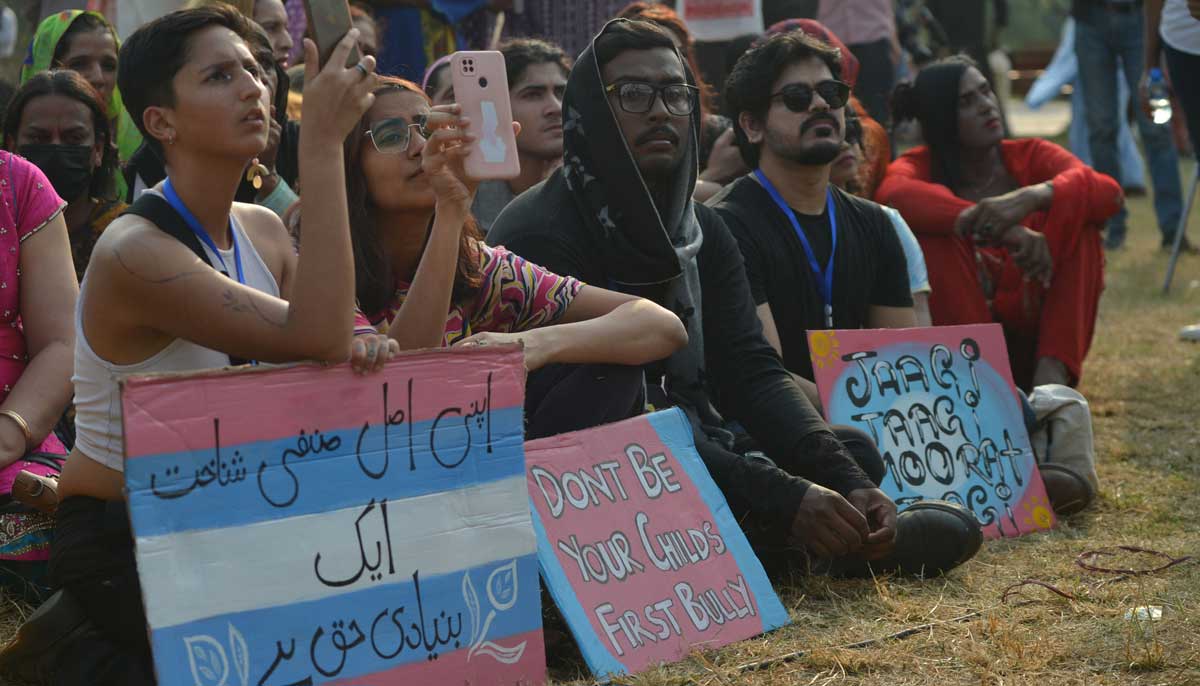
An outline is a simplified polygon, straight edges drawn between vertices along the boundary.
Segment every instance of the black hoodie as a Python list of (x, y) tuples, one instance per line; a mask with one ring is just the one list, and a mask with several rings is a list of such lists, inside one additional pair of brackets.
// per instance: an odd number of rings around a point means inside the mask
[(564, 167), (514, 200), (497, 218), (487, 239), (557, 273), (570, 275), (595, 285), (647, 297), (673, 310), (687, 323), (693, 313), (681, 310), (675, 293), (684, 272), (675, 251), (681, 225), (694, 210), (704, 240), (696, 258), (700, 275), (702, 336), (692, 335), (688, 349), (672, 358), (703, 350), (701, 368), (694, 374), (666, 374), (664, 390), (653, 387), (672, 360), (646, 367), (652, 402), (679, 405), (690, 415), (698, 443), (730, 445), (718, 407), (730, 419), (739, 421), (783, 470), (710, 445), (701, 446), (701, 454), (736, 516), (752, 513), (776, 522), (790, 522), (811, 480), (841, 493), (875, 486), (838, 441), (792, 379), (762, 333), (737, 244), (715, 211), (691, 201), (696, 179), (698, 108), (693, 114), (687, 152), (667, 200), (672, 205), (660, 214), (625, 142), (606, 93), (592, 44), (578, 59), (568, 79), (564, 101)]

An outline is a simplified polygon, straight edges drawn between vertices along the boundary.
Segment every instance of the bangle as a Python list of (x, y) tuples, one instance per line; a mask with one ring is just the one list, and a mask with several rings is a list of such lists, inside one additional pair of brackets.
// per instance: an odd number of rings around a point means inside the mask
[(26, 452), (30, 449), (33, 442), (33, 438), (31, 430), (27, 422), (20, 414), (10, 409), (0, 410), (0, 415), (6, 416), (16, 423), (24, 435)]

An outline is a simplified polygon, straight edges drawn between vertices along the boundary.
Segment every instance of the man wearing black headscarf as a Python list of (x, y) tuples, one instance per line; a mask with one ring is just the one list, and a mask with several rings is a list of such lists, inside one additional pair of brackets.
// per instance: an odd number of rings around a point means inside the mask
[[(690, 345), (647, 371), (649, 404), (658, 407), (679, 406), (690, 415), (701, 457), (755, 544), (768, 567), (797, 558), (787, 546), (794, 541), (814, 559), (877, 559), (876, 569), (899, 566), (943, 572), (969, 558), (973, 551), (955, 550), (939, 559), (914, 556), (896, 546), (897, 517), (894, 503), (876, 487), (884, 469), (877, 450), (865, 435), (848, 429), (838, 435), (822, 421), (762, 335), (737, 244), (715, 212), (691, 200), (697, 176), (699, 116), (694, 80), (667, 33), (652, 24), (614, 19), (576, 60), (564, 97), (564, 167), (516, 199), (499, 215), (488, 238), (555, 272), (652, 299), (679, 314), (689, 333)], [(727, 420), (739, 422), (750, 434), (736, 439)], [(747, 447), (761, 448), (771, 458), (741, 456)], [(915, 553), (919, 536), (908, 539)]]

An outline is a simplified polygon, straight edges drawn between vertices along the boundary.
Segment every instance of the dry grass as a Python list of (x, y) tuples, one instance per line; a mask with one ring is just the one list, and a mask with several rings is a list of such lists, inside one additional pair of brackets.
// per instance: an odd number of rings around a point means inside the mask
[[(868, 582), (809, 578), (779, 589), (795, 623), (767, 636), (692, 656), (689, 660), (620, 682), (639, 686), (814, 685), (827, 684), (950, 685), (1200, 684), (1200, 564), (1184, 564), (1154, 576), (1117, 581), (1081, 570), (1073, 562), (1078, 553), (1112, 545), (1143, 546), (1177, 556), (1200, 555), (1200, 349), (1177, 340), (1179, 327), (1200, 320), (1200, 259), (1183, 258), (1171, 297), (1159, 295), (1166, 262), (1147, 198), (1134, 198), (1128, 249), (1111, 254), (1096, 339), (1086, 366), (1082, 390), (1093, 406), (1102, 493), (1096, 506), (1064, 521), (1054, 533), (989, 543), (974, 560), (945, 578), (925, 582), (891, 579)], [(960, 617), (976, 610), (982, 613), (974, 619), (941, 624), (906, 638), (852, 651), (834, 648), (936, 621)], [(1005, 587), (1026, 579), (1040, 579), (1076, 596), (1073, 602), (1036, 587), (1026, 587), (1023, 597), (1000, 604)], [(1124, 620), (1126, 609), (1145, 605), (1163, 606), (1161, 622), (1141, 623)], [(805, 656), (755, 672), (739, 672), (738, 665), (802, 650)], [(579, 669), (552, 663), (552, 676), (579, 685)], [(1200, 213), (1193, 212), (1191, 235), (1200, 235)], [(1143, 560), (1127, 559), (1130, 566), (1155, 566)]]
[[(779, 591), (795, 623), (771, 634), (621, 681), (636, 686), (823, 684), (953, 685), (1200, 684), (1200, 564), (1181, 565), (1156, 576), (1115, 581), (1083, 572), (1072, 563), (1077, 553), (1109, 545), (1138, 545), (1175, 555), (1200, 554), (1200, 394), (1200, 348), (1177, 342), (1178, 327), (1200, 319), (1200, 265), (1200, 257), (1185, 258), (1169, 299), (1158, 295), (1166, 259), (1160, 252), (1147, 198), (1132, 199), (1133, 223), (1128, 250), (1111, 255), (1096, 341), (1086, 368), (1083, 389), (1094, 411), (1102, 495), (1096, 507), (1063, 522), (1054, 533), (988, 544), (976, 559), (946, 578), (923, 582), (880, 578), (876, 583), (819, 578), (799, 579)], [(942, 623), (905, 639), (853, 650), (835, 648), (922, 624), (959, 617), (975, 610), (981, 615), (967, 621)], [(1004, 588), (1024, 579), (1040, 579), (1076, 596), (1073, 601), (1030, 586), (1022, 601), (999, 604)], [(584, 669), (576, 658), (551, 654), (552, 676), (561, 682), (586, 683)], [(0, 597), (0, 638), (9, 636), (27, 608)], [(1127, 608), (1144, 605), (1162, 605), (1162, 621), (1142, 625), (1122, 619)], [(739, 673), (737, 665), (803, 650), (805, 656), (755, 672)], [(1200, 210), (1193, 217), (1193, 236), (1200, 235)]]

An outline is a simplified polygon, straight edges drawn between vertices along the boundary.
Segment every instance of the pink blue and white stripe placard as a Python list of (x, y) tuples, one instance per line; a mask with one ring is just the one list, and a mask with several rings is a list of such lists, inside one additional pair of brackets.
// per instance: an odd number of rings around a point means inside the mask
[(414, 353), (390, 362), (382, 373), (361, 377), (346, 368), (307, 367), (128, 379), (123, 388), (127, 487), (139, 571), (159, 683), (205, 686), (300, 684), (542, 684), (545, 678), (536, 546), (525, 483), (522, 414), (525, 372), (522, 353), (513, 347)]

